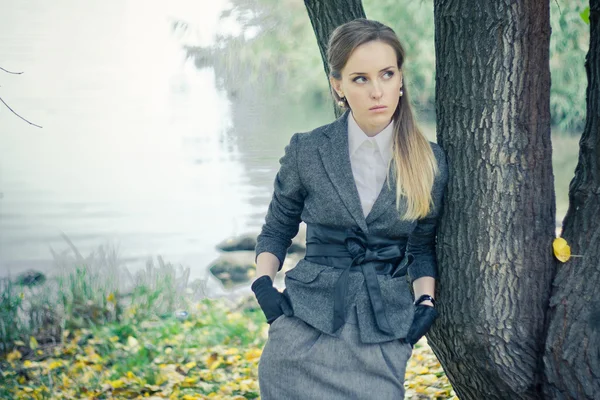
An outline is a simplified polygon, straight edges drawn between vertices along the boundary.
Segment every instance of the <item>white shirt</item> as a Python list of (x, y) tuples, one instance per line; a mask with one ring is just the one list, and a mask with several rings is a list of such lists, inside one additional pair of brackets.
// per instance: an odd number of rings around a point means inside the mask
[(348, 132), (349, 152), (352, 170), (356, 186), (357, 187), (363, 211), (365, 217), (368, 215), (384, 184), (392, 155), (393, 137), (393, 121), (385, 128), (373, 137), (367, 136), (357, 124), (351, 112), (348, 117)]

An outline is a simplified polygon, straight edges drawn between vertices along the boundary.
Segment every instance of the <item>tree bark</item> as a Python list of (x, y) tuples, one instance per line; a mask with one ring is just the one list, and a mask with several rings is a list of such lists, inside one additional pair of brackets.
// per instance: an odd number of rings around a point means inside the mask
[(544, 319), (548, 305), (556, 262), (551, 253), (555, 227), (555, 200), (552, 171), (549, 102), (550, 77), (549, 66), (549, 1), (529, 0), (514, 2), (482, 2), (478, 0), (435, 0), (436, 100), (438, 142), (447, 153), (450, 171), (442, 218), (438, 231), (438, 270), (437, 294), (440, 316), (427, 338), (460, 399), (541, 399), (542, 365), (545, 331)]
[(586, 124), (580, 142), (580, 157), (569, 191), (570, 206), (564, 221), (562, 236), (571, 246), (572, 254), (583, 255), (560, 265), (554, 281), (549, 313), (549, 327), (545, 349), (544, 362), (546, 379), (544, 389), (547, 399), (600, 399), (600, 298), (596, 295), (600, 284), (600, 0), (590, 0), (590, 45), (585, 65), (588, 79)]
[[(328, 77), (330, 72), (327, 60), (327, 45), (331, 34), (335, 28), (345, 23), (358, 18), (366, 18), (362, 4), (362, 0), (305, 0), (304, 2), (314, 31), (316, 36), (326, 75)], [(336, 117), (341, 115), (341, 109), (334, 104), (334, 108)]]

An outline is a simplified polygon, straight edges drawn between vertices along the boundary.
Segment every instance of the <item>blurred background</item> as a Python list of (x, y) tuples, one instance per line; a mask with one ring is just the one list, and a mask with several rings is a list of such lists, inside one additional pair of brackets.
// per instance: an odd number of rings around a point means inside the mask
[[(173, 0), (169, 2), (133, 0), (44, 1), (38, 0), (3, 0), (0, 15), (0, 67), (21, 75), (0, 72), (0, 97), (18, 113), (43, 129), (27, 124), (0, 104), (0, 276), (13, 276), (31, 269), (51, 275), (57, 267), (57, 255), (71, 250), (68, 240), (85, 255), (104, 244), (117, 250), (121, 261), (132, 271), (143, 268), (149, 257), (162, 256), (166, 261), (187, 267), (191, 278), (207, 277), (207, 267), (219, 254), (215, 246), (230, 236), (258, 233), (266, 213), (279, 160), (291, 135), (329, 122), (335, 117), (315, 37), (302, 0)], [(552, 83), (551, 103), (558, 225), (568, 208), (568, 187), (577, 162), (579, 137), (585, 121), (585, 90), (587, 86), (584, 63), (589, 41), (588, 27), (579, 15), (587, 3), (583, 0), (551, 1), (552, 23), (551, 61)], [(403, 0), (362, 0), (367, 16), (393, 26), (408, 52), (405, 77), (423, 129), (431, 141), (435, 139), (434, 100), (435, 68), (433, 12), (432, 2)]]

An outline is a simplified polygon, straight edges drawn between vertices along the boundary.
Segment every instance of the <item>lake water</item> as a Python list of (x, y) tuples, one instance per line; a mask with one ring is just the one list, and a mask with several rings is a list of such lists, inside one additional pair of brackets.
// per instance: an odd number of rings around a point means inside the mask
[[(85, 255), (104, 244), (114, 245), (130, 270), (143, 266), (148, 258), (161, 254), (166, 261), (191, 267), (191, 277), (205, 277), (206, 266), (219, 255), (214, 246), (231, 235), (259, 231), (272, 191), (272, 182), (285, 145), (294, 131), (313, 127), (333, 117), (329, 109), (313, 121), (284, 114), (270, 119), (276, 99), (243, 105), (231, 102), (216, 86), (212, 68), (199, 69), (185, 59), (182, 44), (210, 45), (216, 32), (237, 27), (218, 24), (218, 14), (226, 5), (225, 0), (153, 2), (138, 0), (66, 1), (6, 0), (0, 13), (0, 67), (24, 74), (14, 75), (0, 72), (0, 96), (19, 114), (44, 128), (40, 129), (21, 121), (0, 104), (0, 276), (13, 275), (28, 269), (53, 272), (51, 248), (60, 251), (68, 247), (60, 232), (64, 232)], [(173, 20), (187, 21), (194, 27), (185, 33), (171, 29)]]

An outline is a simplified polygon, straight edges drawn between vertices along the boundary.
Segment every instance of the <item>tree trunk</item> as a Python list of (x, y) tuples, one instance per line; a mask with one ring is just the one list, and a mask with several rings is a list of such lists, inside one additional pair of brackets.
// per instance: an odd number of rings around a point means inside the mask
[(600, 283), (600, 0), (590, 0), (590, 46), (585, 65), (588, 77), (587, 98), (587, 115), (586, 124), (580, 142), (580, 157), (569, 191), (570, 205), (564, 223), (562, 235), (570, 245), (573, 254), (584, 256), (573, 258), (559, 266), (554, 282), (549, 315), (550, 322), (545, 349), (544, 362), (546, 378), (544, 390), (547, 399), (600, 399), (600, 299), (597, 294)]
[(451, 170), (438, 235), (438, 269), (437, 294), (440, 316), (427, 338), (460, 399), (541, 399), (542, 365), (545, 331), (544, 319), (548, 306), (556, 263), (552, 253), (555, 225), (555, 199), (553, 181), (549, 105), (550, 80), (549, 63), (549, 0), (527, 0), (512, 2), (495, 2), (475, 0), (435, 0), (436, 100), (438, 142), (446, 151)]
[[(304, 1), (314, 31), (316, 36), (325, 71), (327, 77), (329, 74), (329, 68), (326, 54), (328, 41), (333, 30), (340, 25), (358, 18), (365, 18), (365, 13), (362, 4), (362, 0), (306, 0)], [(341, 116), (341, 110), (334, 103), (334, 108), (336, 117)]]

